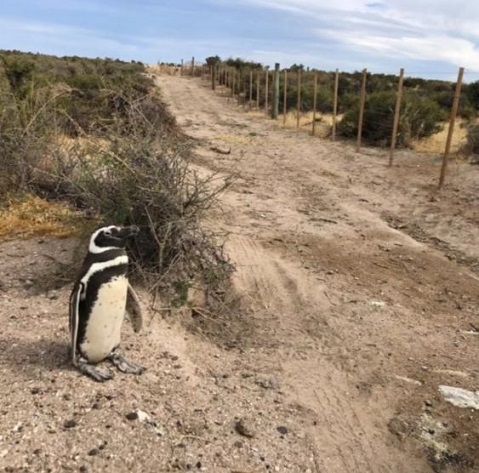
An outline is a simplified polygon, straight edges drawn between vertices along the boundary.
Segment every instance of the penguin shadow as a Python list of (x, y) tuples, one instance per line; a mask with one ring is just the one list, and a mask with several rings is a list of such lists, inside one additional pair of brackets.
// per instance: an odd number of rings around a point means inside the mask
[(7, 362), (15, 373), (21, 373), (31, 379), (38, 378), (40, 374), (46, 371), (52, 372), (63, 371), (73, 371), (74, 369), (71, 363), (70, 347), (67, 343), (56, 340), (47, 340), (43, 339), (35, 340), (24, 340), (20, 339), (10, 340), (5, 340), (0, 338), (0, 358)]

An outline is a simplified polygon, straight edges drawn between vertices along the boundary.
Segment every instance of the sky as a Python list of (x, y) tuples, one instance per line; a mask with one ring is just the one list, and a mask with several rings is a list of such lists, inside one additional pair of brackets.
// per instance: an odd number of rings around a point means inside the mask
[(479, 81), (479, 0), (169, 0), (0, 0), (0, 49), (13, 49), (59, 55), (74, 55), (92, 57), (107, 57), (141, 61), (146, 63), (190, 61), (193, 55), (199, 63), (212, 54), (223, 58), (238, 57), (272, 66), (278, 61), (284, 68), (296, 63), (323, 70), (357, 71), (365, 68), (374, 73), (397, 73), (402, 66), (408, 76), (454, 80), (459, 66), (466, 67), (466, 81)]

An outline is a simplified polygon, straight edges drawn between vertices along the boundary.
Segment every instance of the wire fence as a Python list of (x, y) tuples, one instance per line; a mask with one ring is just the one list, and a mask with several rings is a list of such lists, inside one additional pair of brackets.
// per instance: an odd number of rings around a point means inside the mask
[[(248, 62), (236, 68), (225, 64), (201, 64), (193, 60), (176, 65), (160, 65), (160, 72), (186, 76), (200, 76), (209, 81), (212, 88), (250, 111), (257, 111), (281, 122), (285, 126), (292, 126), (299, 130), (306, 129), (313, 135), (335, 141), (340, 137), (354, 140), (356, 151), (360, 151), (364, 144), (380, 146), (389, 149), (389, 166), (394, 166), (395, 152), (398, 148), (410, 147), (430, 137), (443, 128), (444, 141), (443, 148), (439, 152), (442, 156), (442, 164), (438, 184), (439, 188), (444, 185), (448, 161), (452, 151), (457, 151), (461, 146), (452, 147), (454, 134), (458, 129), (456, 122), (458, 116), (466, 123), (474, 124), (477, 120), (476, 104), (470, 102), (467, 96), (461, 93), (464, 81), (464, 68), (459, 68), (456, 83), (442, 80), (429, 80), (405, 75), (404, 69), (400, 69), (399, 74), (372, 74), (365, 70), (352, 73), (328, 72), (307, 69), (301, 66), (281, 70), (278, 63), (273, 70), (258, 64), (248, 68)], [(478, 74), (468, 73), (467, 79), (470, 83)], [(463, 142), (465, 137), (464, 129), (459, 131)]]

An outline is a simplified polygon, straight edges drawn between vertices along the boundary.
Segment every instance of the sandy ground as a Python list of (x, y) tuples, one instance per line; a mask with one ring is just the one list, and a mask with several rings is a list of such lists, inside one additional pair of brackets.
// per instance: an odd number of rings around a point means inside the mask
[(477, 184), (479, 169), (461, 162), (450, 162), (446, 189), (436, 191), (440, 158), (398, 151), (394, 168), (388, 168), (385, 152), (366, 148), (357, 154), (351, 146), (308, 136), (249, 113), (220, 94), (214, 94), (202, 80), (159, 75), (157, 82), (183, 129), (198, 141), (196, 163), (201, 172), (235, 173), (236, 181), (207, 225), (229, 232), (227, 249), (237, 268), (234, 281), (244, 311), (214, 331), (214, 321), (205, 320), (204, 333), (187, 331), (185, 321), (162, 312), (151, 313), (144, 335), (136, 336), (126, 326), (123, 347), (129, 357), (149, 368), (141, 378), (118, 374), (112, 382), (97, 385), (70, 368), (66, 357), (68, 288), (44, 294), (29, 287), (51, 261), (48, 255), (68, 261), (72, 242), (44, 240), (1, 244), (0, 332), (0, 467), (5, 471), (139, 471), (146, 472), (199, 471), (239, 473), (278, 472), (345, 473), (372, 472), (410, 473), (479, 471), (479, 413), (444, 402), (437, 387), (447, 385), (478, 391), (479, 327), (477, 312), (479, 289), (479, 265)]

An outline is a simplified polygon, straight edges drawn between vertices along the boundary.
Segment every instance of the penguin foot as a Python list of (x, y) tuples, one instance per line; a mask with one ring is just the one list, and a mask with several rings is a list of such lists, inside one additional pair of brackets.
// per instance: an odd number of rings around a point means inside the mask
[(108, 360), (123, 373), (136, 374), (142, 374), (145, 370), (145, 368), (124, 358), (122, 355), (115, 351), (114, 351), (109, 355)]
[(114, 377), (114, 373), (108, 369), (99, 368), (93, 365), (89, 364), (85, 361), (80, 360), (77, 364), (79, 371), (95, 380), (95, 381), (102, 382), (112, 379)]

